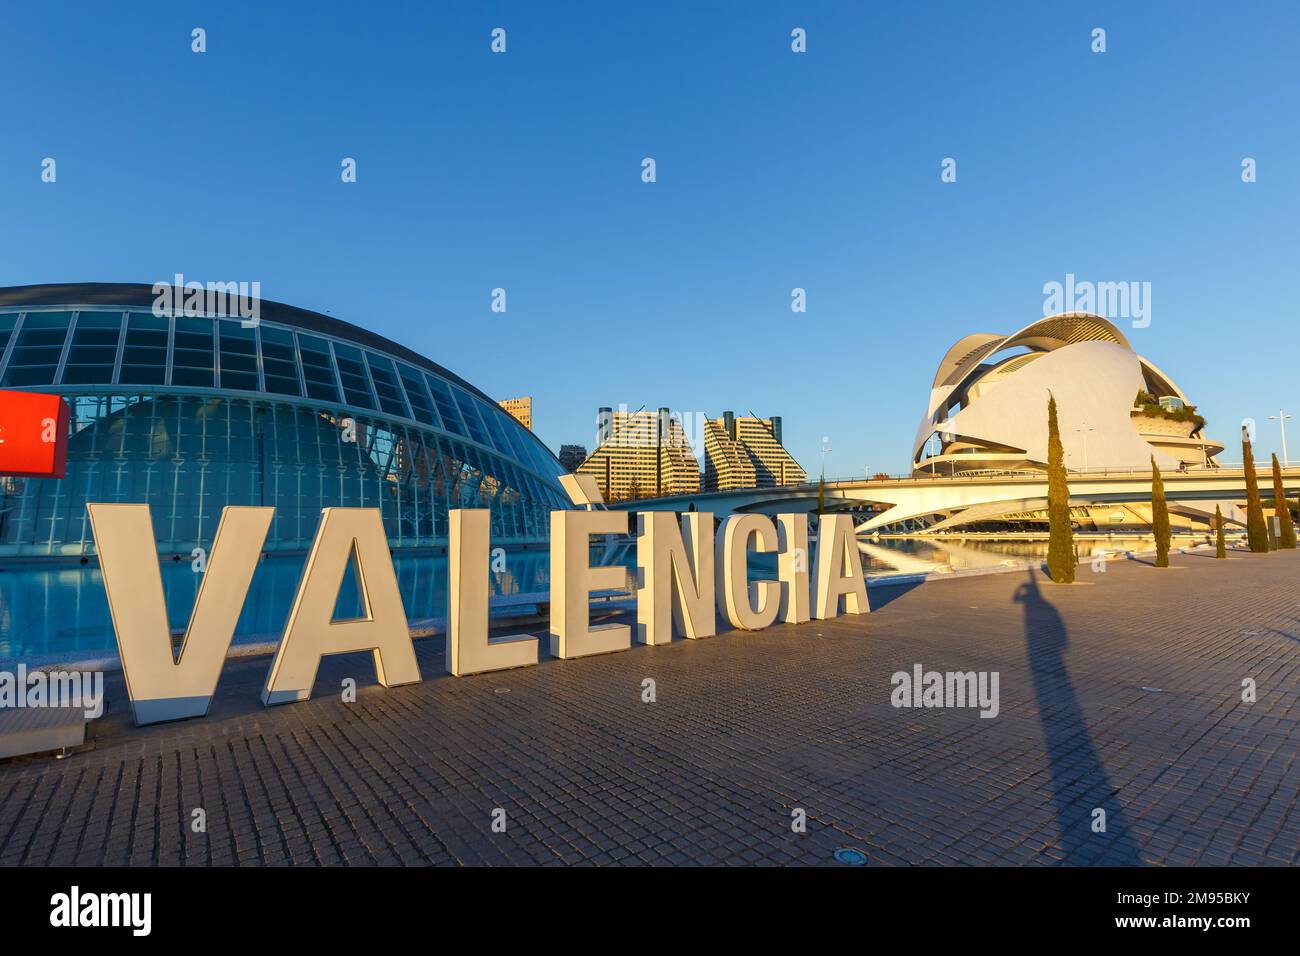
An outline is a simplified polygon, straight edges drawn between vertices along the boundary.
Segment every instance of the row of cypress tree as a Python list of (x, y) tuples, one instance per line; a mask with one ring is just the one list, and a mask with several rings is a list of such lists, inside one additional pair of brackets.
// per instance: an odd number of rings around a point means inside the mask
[[(1048, 412), (1048, 511), (1049, 524), (1048, 573), (1054, 583), (1074, 583), (1076, 560), (1068, 501), (1069, 492), (1055, 399), (1049, 395)], [(1251, 552), (1262, 553), (1270, 549), (1249, 436), (1243, 431), (1243, 458), (1247, 489), (1247, 541)], [(1171, 538), (1171, 528), (1161, 472), (1152, 455), (1152, 527), (1156, 545), (1156, 567), (1168, 567)], [(1273, 504), (1280, 526), (1279, 548), (1292, 549), (1297, 547), (1296, 529), (1284, 491), (1279, 463), (1275, 453), (1272, 457)], [(1215, 505), (1216, 559), (1226, 559), (1224, 523), (1220, 507)]]

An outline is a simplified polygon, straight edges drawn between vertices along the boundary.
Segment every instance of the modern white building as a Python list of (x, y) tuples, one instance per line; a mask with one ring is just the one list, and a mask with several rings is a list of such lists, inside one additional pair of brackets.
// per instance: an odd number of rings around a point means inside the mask
[(962, 338), (946, 352), (934, 377), (926, 412), (917, 428), (912, 459), (914, 473), (962, 474), (984, 472), (1042, 472), (1047, 464), (1047, 410), (1049, 398), (1055, 396), (1066, 467), (1073, 472), (1149, 468), (1152, 456), (1162, 469), (1217, 468), (1214, 458), (1225, 446), (1205, 436), (1205, 422), (1172, 379), (1147, 359), (1137, 354), (1119, 328), (1101, 316), (1074, 312), (1046, 317), (1008, 336), (980, 332)]

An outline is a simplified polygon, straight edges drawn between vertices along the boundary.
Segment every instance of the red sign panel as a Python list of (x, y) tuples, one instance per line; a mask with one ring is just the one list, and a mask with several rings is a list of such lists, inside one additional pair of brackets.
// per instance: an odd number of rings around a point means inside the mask
[(70, 411), (65, 401), (59, 395), (0, 390), (0, 476), (63, 478), (65, 473)]

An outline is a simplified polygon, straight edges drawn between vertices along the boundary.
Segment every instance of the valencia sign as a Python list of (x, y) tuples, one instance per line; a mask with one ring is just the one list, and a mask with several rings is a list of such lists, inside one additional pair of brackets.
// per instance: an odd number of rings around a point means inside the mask
[[(590, 592), (624, 585), (624, 568), (590, 566), (591, 536), (625, 533), (625, 514), (605, 511), (555, 511), (551, 513), (550, 566), (551, 588), (549, 648), (553, 656), (571, 658), (629, 650), (634, 642), (664, 645), (676, 633), (693, 640), (715, 636), (719, 612), (735, 629), (756, 630), (780, 621), (795, 623), (838, 616), (841, 605), (850, 614), (868, 613), (867, 594), (851, 516), (823, 515), (810, 572), (807, 515), (734, 515), (716, 527), (709, 513), (646, 512), (638, 515), (636, 624), (590, 625)], [(225, 507), (179, 654), (173, 652), (149, 505), (91, 503), (88, 508), (135, 721), (142, 724), (206, 715), (275, 511), (270, 507)], [(372, 653), (379, 683), (386, 687), (419, 682), (420, 673), (379, 510), (324, 508), (261, 698), (268, 705), (308, 699), (322, 656), (361, 651)], [(527, 636), (488, 641), (489, 510), (466, 509), (450, 511), (447, 669), (456, 676), (534, 665), (539, 661), (538, 638)], [(334, 620), (334, 607), (349, 563), (354, 557), (363, 610), (359, 619)], [(749, 550), (777, 553), (777, 579), (750, 582), (747, 568)]]

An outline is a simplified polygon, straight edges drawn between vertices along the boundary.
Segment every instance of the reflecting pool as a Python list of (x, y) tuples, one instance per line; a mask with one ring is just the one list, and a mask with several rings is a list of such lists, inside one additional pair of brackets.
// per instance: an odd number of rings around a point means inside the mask
[[(100, 568), (95, 565), (47, 565), (0, 571), (0, 659), (92, 658), (116, 656), (116, 645)], [(306, 557), (270, 556), (259, 563), (236, 628), (235, 643), (275, 638), (284, 626)], [(407, 616), (413, 622), (446, 615), (449, 564), (445, 555), (395, 556), (394, 565)], [(493, 596), (541, 592), (549, 590), (548, 555), (545, 549), (506, 552), (503, 571), (488, 574)], [(170, 627), (185, 629), (202, 579), (189, 562), (163, 562), (160, 568)], [(361, 612), (354, 571), (349, 566), (336, 607), (336, 618), (358, 617)]]
[[(859, 544), (866, 576), (903, 573), (926, 573), (963, 570), (1045, 560), (1049, 549), (1046, 537), (999, 537), (991, 535), (955, 535), (861, 538)], [(1076, 535), (1074, 540), (1080, 562), (1086, 561), (1099, 553), (1147, 552), (1155, 549), (1152, 535)], [(1213, 541), (1207, 534), (1173, 535), (1173, 548), (1189, 547)]]
[[(116, 645), (100, 570), (92, 565), (39, 565), (0, 570), (0, 660), (69, 660), (116, 656)], [(866, 577), (968, 569), (1045, 559), (1047, 539), (952, 536), (858, 539)], [(283, 629), (305, 557), (270, 556), (258, 566), (236, 628), (235, 644), (275, 639)], [(445, 555), (395, 556), (394, 565), (408, 620), (413, 623), (446, 616), (449, 563)], [(546, 549), (521, 550), (504, 549), (504, 569), (488, 574), (493, 596), (542, 593), (549, 590), (549, 555)], [(175, 631), (186, 628), (202, 578), (187, 562), (163, 561), (161, 574), (170, 625)], [(1098, 552), (1148, 551), (1154, 548), (1152, 536), (1075, 537), (1081, 562)], [(592, 550), (592, 565), (618, 565), (627, 569), (627, 589), (635, 587), (635, 544), (628, 538), (613, 538)], [(334, 613), (340, 619), (361, 614), (353, 570), (349, 568)], [(750, 580), (776, 578), (776, 555), (750, 555)], [(1174, 537), (1174, 547), (1187, 547), (1207, 541), (1204, 535)]]

